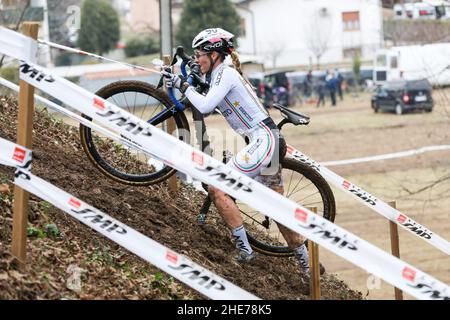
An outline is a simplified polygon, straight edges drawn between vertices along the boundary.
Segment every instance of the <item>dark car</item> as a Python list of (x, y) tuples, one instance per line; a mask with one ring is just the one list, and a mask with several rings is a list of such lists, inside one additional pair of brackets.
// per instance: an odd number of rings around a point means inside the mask
[(320, 82), (324, 82), (326, 77), (326, 72), (319, 70), (314, 70), (311, 74), (312, 76), (310, 81), (306, 81), (307, 79), (308, 72), (304, 71), (289, 72), (285, 73), (288, 80), (288, 90), (290, 98), (289, 99), (290, 105), (301, 104), (305, 102), (311, 101), (316, 94), (317, 96), (317, 89)]
[(279, 103), (286, 106), (289, 104), (288, 97), (288, 86), (286, 78), (284, 72), (266, 73), (259, 72), (251, 74), (247, 77), (249, 81), (253, 86), (258, 96), (265, 107), (271, 107), (275, 103)]
[[(358, 85), (362, 87), (365, 87), (367, 83), (367, 80), (373, 81), (373, 69), (368, 67), (361, 67), (359, 76)], [(354, 87), (356, 84), (356, 78), (354, 74), (353, 70), (347, 69), (340, 69), (339, 72), (342, 75), (347, 87)]]
[(399, 115), (412, 110), (424, 110), (427, 112), (431, 112), (433, 108), (432, 91), (431, 85), (427, 79), (420, 80), (405, 80), (388, 82), (375, 90), (371, 100), (371, 106), (375, 112), (382, 110), (394, 112)]
[(248, 75), (247, 78), (252, 85), (254, 87), (258, 97), (261, 99), (263, 99), (264, 95), (264, 89), (265, 91), (264, 84), (264, 73), (262, 72), (256, 72), (258, 73), (253, 73)]
[(288, 107), (291, 103), (290, 99), (291, 89), (289, 85), (289, 81), (286, 75), (289, 71), (277, 71), (275, 72), (269, 72), (265, 73), (264, 77), (265, 91), (265, 104), (267, 107), (271, 107), (273, 103), (278, 103), (284, 106)]

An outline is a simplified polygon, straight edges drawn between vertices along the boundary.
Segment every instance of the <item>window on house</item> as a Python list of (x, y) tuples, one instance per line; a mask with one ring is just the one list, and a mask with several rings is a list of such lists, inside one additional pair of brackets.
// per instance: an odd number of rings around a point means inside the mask
[(343, 12), (342, 15), (343, 27), (344, 31), (353, 31), (360, 30), (359, 12), (357, 11), (353, 11), (355, 12)]
[(391, 60), (390, 67), (394, 69), (398, 68), (398, 62), (397, 57), (391, 57)]
[(241, 18), (240, 21), (240, 37), (246, 37), (246, 22), (244, 18)]
[(387, 58), (385, 54), (381, 54), (376, 57), (376, 66), (385, 67), (387, 66)]
[(343, 55), (344, 59), (353, 59), (357, 54), (360, 58), (361, 56), (362, 51), (360, 47), (356, 47), (352, 48), (347, 48), (343, 49)]

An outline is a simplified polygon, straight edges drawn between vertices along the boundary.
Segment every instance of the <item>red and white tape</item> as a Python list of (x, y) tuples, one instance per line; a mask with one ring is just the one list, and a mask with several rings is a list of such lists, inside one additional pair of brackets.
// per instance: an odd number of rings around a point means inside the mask
[(31, 161), (31, 151), (17, 144), (11, 142), (0, 137), (0, 164), (7, 166), (19, 167), (30, 166), (29, 161)]
[[(55, 103), (36, 94), (34, 95), (34, 99), (44, 104), (53, 110), (57, 111), (78, 122), (86, 126), (107, 137), (120, 142), (125, 145), (133, 149), (148, 153), (148, 151), (128, 140), (98, 125), (93, 122), (86, 119), (56, 104)], [(0, 84), (14, 91), (19, 92), (19, 86), (7, 80), (0, 77)]]
[(360, 202), (364, 204), (373, 210), (399, 225), (421, 239), (422, 239), (450, 256), (450, 245), (448, 241), (438, 235), (407, 216), (407, 215), (390, 206), (381, 200), (372, 195), (356, 185), (338, 175), (319, 163), (309, 158), (305, 155), (291, 146), (288, 146), (288, 155), (292, 156), (295, 159), (309, 166), (323, 176), (328, 181), (338, 188), (346, 193), (351, 195)]
[(0, 137), (0, 164), (7, 166), (17, 167), (15, 184), (59, 208), (120, 245), (178, 279), (209, 298), (216, 299), (258, 299), (257, 297), (238, 287), (208, 270), (196, 264), (184, 256), (160, 244), (93, 207), (32, 174), (30, 170), (31, 151)]
[(22, 63), (20, 69), (21, 79), (42, 90), (131, 140), (141, 145), (158, 158), (163, 159), (165, 163), (208, 184), (212, 185), (240, 200), (284, 225), (317, 243), (329, 250), (391, 284), (419, 299), (450, 299), (450, 288), (445, 284), (336, 225), (304, 208), (239, 172), (228, 167), (211, 157), (199, 151), (129, 113), (62, 78), (50, 74), (48, 70), (28, 63)]
[(195, 263), (186, 257), (164, 246), (106, 214), (78, 199), (40, 178), (23, 169), (17, 169), (14, 184), (50, 203), (126, 249), (171, 275), (199, 292), (212, 299), (254, 300), (258, 298), (254, 295), (240, 288), (219, 276)]
[(69, 52), (75, 53), (81, 55), (89, 56), (94, 58), (100, 60), (111, 62), (119, 64), (135, 69), (148, 72), (153, 73), (161, 74), (161, 71), (132, 64), (115, 60), (108, 58), (92, 53), (87, 52), (82, 50), (72, 48), (51, 42), (39, 39), (38, 42), (39, 43), (55, 48)]
[(450, 150), (450, 145), (436, 145), (434, 146), (428, 146), (416, 149), (386, 154), (357, 158), (343, 160), (329, 161), (320, 163), (323, 166), (335, 166), (353, 164), (367, 162), (378, 161), (399, 158), (413, 156), (423, 153), (427, 152), (438, 151), (445, 151)]

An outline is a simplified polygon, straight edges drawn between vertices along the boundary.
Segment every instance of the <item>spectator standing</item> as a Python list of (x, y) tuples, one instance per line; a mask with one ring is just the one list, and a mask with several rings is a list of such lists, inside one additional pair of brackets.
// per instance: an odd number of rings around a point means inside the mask
[(323, 79), (319, 79), (316, 90), (317, 90), (318, 98), (319, 96), (316, 106), (318, 109), (320, 105), (322, 102), (322, 106), (325, 106), (325, 87), (326, 85), (324, 80)]
[(312, 72), (313, 71), (309, 70), (306, 76), (304, 81), (303, 86), (304, 102), (307, 104), (312, 94), (313, 85), (312, 80)]
[(342, 75), (338, 70), (339, 69), (335, 69), (335, 71), (337, 82), (337, 91), (341, 102), (342, 100), (343, 102), (343, 87), (342, 89), (344, 79)]
[(274, 98), (273, 85), (271, 81), (268, 81), (266, 85), (265, 86), (265, 91), (264, 89), (265, 95), (264, 104), (266, 108), (271, 108), (274, 102)]
[(331, 100), (332, 106), (336, 106), (336, 97), (337, 83), (338, 83), (336, 78), (334, 72), (331, 72), (331, 75), (329, 72), (329, 76), (327, 76), (328, 79), (326, 83), (326, 87), (330, 94), (330, 98)]

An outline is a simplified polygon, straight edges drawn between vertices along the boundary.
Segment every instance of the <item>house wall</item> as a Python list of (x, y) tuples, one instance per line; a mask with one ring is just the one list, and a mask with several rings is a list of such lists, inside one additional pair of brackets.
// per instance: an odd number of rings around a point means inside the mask
[[(246, 2), (238, 7), (238, 12), (245, 20), (246, 36), (238, 39), (240, 53), (255, 54), (263, 57), (265, 65), (269, 68), (277, 67), (284, 68), (301, 65), (306, 66), (317, 63), (316, 58), (311, 49), (313, 43), (324, 43), (327, 48), (320, 60), (321, 64), (339, 63), (346, 60), (351, 62), (351, 58), (344, 58), (343, 53), (344, 48), (361, 47), (362, 60), (371, 60), (376, 49), (380, 47), (382, 36), (382, 21), (380, 4), (378, 0), (341, 0), (337, 1), (317, 0), (257, 0)], [(351, 11), (359, 11), (360, 31), (343, 31), (342, 13)], [(326, 8), (326, 15), (321, 14), (321, 8)]]
[(153, 31), (159, 31), (159, 0), (131, 0), (130, 7), (130, 19), (131, 25), (134, 31), (144, 32)]

